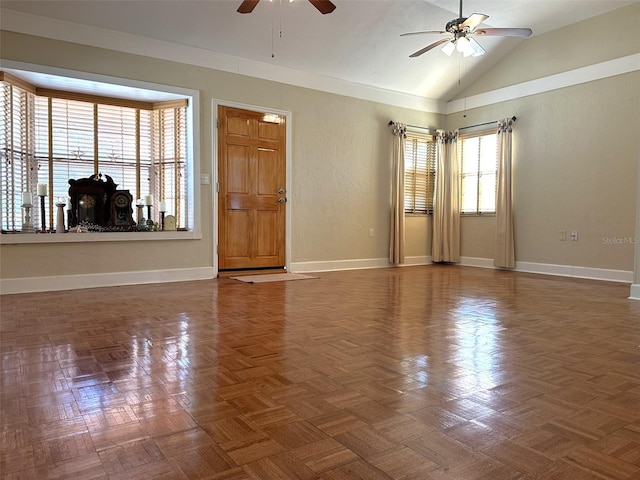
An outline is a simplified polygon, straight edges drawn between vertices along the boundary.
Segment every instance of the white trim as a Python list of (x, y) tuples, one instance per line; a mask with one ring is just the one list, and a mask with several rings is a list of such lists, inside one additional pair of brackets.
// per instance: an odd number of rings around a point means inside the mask
[(0, 16), (2, 29), (10, 31), (112, 50), (214, 69), (317, 90), (411, 109), (440, 113), (445, 113), (446, 102), (375, 87), (359, 84), (332, 77), (302, 71), (239, 57), (235, 57), (203, 49), (120, 32), (3, 9)]
[(213, 267), (192, 268), (167, 270), (153, 270), (129, 272), (121, 272), (59, 276), (0, 279), (0, 294), (10, 294), (69, 290), (102, 287), (188, 281), (214, 279)]
[(219, 265), (217, 252), (218, 240), (218, 213), (217, 208), (218, 166), (218, 119), (217, 114), (218, 106), (232, 107), (256, 112), (276, 114), (285, 117), (286, 139), (286, 155), (285, 162), (286, 174), (285, 185), (287, 202), (285, 205), (286, 209), (285, 222), (285, 269), (290, 270), (292, 246), (292, 173), (293, 163), (292, 156), (293, 148), (292, 138), (293, 112), (273, 108), (229, 101), (213, 98), (212, 103), (212, 123), (214, 131), (212, 141), (212, 160), (213, 196), (213, 250), (215, 269), (217, 274)]
[(495, 90), (448, 102), (445, 114), (450, 114), (529, 96), (593, 81), (640, 70), (640, 53), (615, 59), (579, 68), (521, 83)]
[(632, 284), (630, 288), (630, 294), (629, 299), (636, 300), (640, 300), (640, 284)]
[(15, 32), (87, 45), (209, 68), (302, 87), (431, 113), (449, 114), (502, 102), (635, 71), (640, 70), (640, 53), (610, 60), (460, 99), (447, 102), (369, 86), (256, 61), (217, 53), (212, 51), (74, 23), (3, 9), (0, 17), (2, 29)]
[(171, 240), (201, 240), (201, 235), (191, 231), (162, 231), (160, 232), (111, 232), (105, 233), (99, 232), (81, 233), (81, 234), (70, 232), (62, 234), (53, 233), (49, 234), (4, 234), (0, 235), (0, 245), (33, 244), (74, 243), (99, 242), (115, 241), (122, 242)]
[(319, 272), (366, 269), (381, 268), (387, 268), (391, 266), (387, 258), (377, 259), (354, 259), (327, 261), (296, 262), (291, 264), (291, 273)]
[(633, 280), (633, 272), (620, 270), (606, 269), (587, 267), (565, 265), (547, 264), (527, 262), (516, 262), (516, 271), (527, 273), (534, 273), (569, 277), (590, 279), (626, 283), (631, 283)]
[[(532, 273), (577, 278), (581, 278), (624, 283), (632, 283), (633, 272), (627, 271), (595, 268), (526, 262), (516, 262), (516, 267), (513, 271), (524, 273)], [(392, 266), (386, 258), (379, 258), (375, 259), (358, 259), (331, 261), (305, 262), (292, 262), (292, 272), (297, 273), (349, 270), (377, 268), (387, 268)], [(461, 262), (457, 265), (480, 268), (497, 269), (493, 264), (493, 259), (489, 258), (467, 257), (461, 257)], [(401, 266), (430, 265), (432, 261), (432, 256), (405, 257), (405, 263)]]
[(469, 266), (481, 268), (486, 268), (495, 269), (493, 259), (488, 258), (470, 257), (466, 257), (462, 256), (459, 264), (463, 266)]

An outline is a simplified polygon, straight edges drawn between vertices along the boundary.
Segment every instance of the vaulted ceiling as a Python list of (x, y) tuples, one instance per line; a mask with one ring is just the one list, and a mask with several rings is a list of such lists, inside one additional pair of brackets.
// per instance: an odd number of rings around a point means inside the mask
[[(437, 48), (417, 58), (409, 58), (410, 54), (442, 37), (435, 34), (401, 37), (400, 33), (427, 30), (443, 30), (447, 22), (459, 16), (459, 0), (333, 0), (337, 8), (332, 14), (322, 15), (306, 0), (262, 0), (251, 14), (236, 13), (241, 0), (167, 0), (159, 1), (137, 0), (52, 0), (46, 1), (2, 0), (2, 29), (29, 31), (24, 25), (56, 24), (59, 31), (68, 31), (70, 41), (78, 41), (80, 26), (98, 28), (103, 39), (124, 33), (130, 43), (154, 40), (159, 53), (164, 45), (181, 45), (187, 63), (193, 57), (196, 64), (209, 54), (212, 59), (203, 62), (232, 72), (242, 62), (251, 62), (250, 75), (276, 78), (273, 72), (280, 70), (300, 84), (315, 88), (335, 81), (387, 91), (445, 102), (526, 39), (516, 38), (484, 37), (478, 40), (487, 52), (484, 56), (461, 58), (458, 54), (448, 57)], [(637, 2), (629, 0), (466, 0), (463, 5), (463, 17), (475, 12), (490, 15), (483, 25), (493, 27), (530, 27), (534, 36)], [(47, 35), (46, 30), (40, 28), (40, 34)], [(119, 48), (106, 43), (106, 48)]]

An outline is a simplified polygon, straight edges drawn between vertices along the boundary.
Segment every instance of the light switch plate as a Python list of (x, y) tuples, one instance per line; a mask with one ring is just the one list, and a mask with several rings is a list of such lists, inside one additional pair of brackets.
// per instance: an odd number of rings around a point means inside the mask
[(201, 174), (200, 177), (200, 184), (203, 185), (208, 185), (211, 183), (210, 176), (209, 174)]

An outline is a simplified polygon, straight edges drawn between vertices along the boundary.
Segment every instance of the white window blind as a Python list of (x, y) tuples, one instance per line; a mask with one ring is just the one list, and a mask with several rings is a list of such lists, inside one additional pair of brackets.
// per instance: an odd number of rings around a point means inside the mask
[(496, 204), (497, 148), (497, 137), (496, 133), (489, 133), (485, 132), (460, 138), (458, 143), (460, 163), (461, 187), (461, 214), (495, 214)]
[[(33, 95), (21, 89), (15, 88), (8, 84), (3, 82), (0, 98), (0, 155), (0, 185), (2, 193), (0, 200), (0, 209), (2, 220), (2, 230), (14, 230), (14, 226), (22, 224), (22, 192), (36, 192), (30, 186), (35, 180), (36, 170), (33, 157), (34, 122), (32, 115), (24, 115), (23, 112), (33, 112), (34, 106)], [(36, 197), (32, 202), (36, 205)], [(32, 222), (39, 221), (37, 217)]]
[(405, 213), (429, 214), (433, 212), (433, 203), (436, 169), (436, 145), (432, 135), (407, 131), (405, 150)]

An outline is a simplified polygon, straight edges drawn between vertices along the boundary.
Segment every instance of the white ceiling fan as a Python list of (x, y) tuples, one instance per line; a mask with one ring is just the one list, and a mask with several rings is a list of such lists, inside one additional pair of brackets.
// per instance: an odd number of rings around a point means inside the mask
[(467, 17), (463, 17), (462, 8), (462, 0), (460, 0), (459, 14), (459, 18), (449, 21), (445, 26), (445, 30), (435, 31), (424, 31), (404, 33), (400, 36), (406, 36), (428, 34), (447, 34), (448, 38), (441, 39), (417, 51), (410, 55), (411, 58), (417, 57), (439, 46), (444, 44), (443, 51), (450, 56), (456, 49), (465, 56), (480, 56), (486, 52), (478, 42), (472, 37), (477, 36), (502, 36), (529, 37), (532, 33), (531, 28), (478, 28), (489, 16), (484, 14), (474, 13)]

